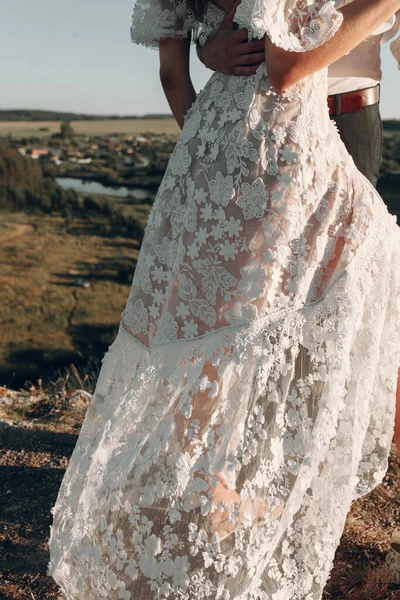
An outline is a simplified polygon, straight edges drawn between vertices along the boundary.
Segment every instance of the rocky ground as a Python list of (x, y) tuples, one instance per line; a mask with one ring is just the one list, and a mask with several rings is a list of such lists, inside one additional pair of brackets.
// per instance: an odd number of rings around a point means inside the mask
[[(0, 387), (0, 486), (3, 503), (0, 514), (0, 600), (57, 600), (60, 596), (57, 585), (45, 574), (48, 560), (48, 542), (51, 517), (50, 509), (54, 505), (62, 478), (78, 436), (91, 395), (85, 390), (93, 388), (94, 375), (82, 377), (73, 368), (65, 379), (61, 379), (45, 389), (33, 386), (19, 392)], [(393, 445), (388, 472), (384, 480), (373, 492), (354, 503), (348, 516), (340, 545), (337, 550), (333, 569), (322, 600), (400, 600), (400, 587), (388, 584), (384, 561), (389, 548), (392, 531), (400, 521), (400, 460)]]

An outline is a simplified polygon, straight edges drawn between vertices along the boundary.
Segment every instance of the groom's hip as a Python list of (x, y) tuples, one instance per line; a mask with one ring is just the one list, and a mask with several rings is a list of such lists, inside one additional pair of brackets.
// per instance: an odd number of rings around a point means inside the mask
[(331, 119), (335, 122), (342, 140), (353, 159), (357, 167), (371, 182), (375, 187), (382, 160), (383, 130), (379, 107), (379, 97), (380, 85), (362, 90), (329, 96), (328, 103)]

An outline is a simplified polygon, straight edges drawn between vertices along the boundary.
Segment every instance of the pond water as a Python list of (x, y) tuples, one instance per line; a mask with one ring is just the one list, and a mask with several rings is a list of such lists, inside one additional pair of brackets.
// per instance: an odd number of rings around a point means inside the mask
[(57, 178), (57, 182), (63, 189), (72, 189), (78, 192), (82, 192), (90, 194), (102, 194), (124, 198), (131, 196), (138, 200), (145, 200), (152, 197), (149, 191), (142, 188), (112, 187), (108, 187), (96, 181), (86, 180), (75, 178), (62, 177)]

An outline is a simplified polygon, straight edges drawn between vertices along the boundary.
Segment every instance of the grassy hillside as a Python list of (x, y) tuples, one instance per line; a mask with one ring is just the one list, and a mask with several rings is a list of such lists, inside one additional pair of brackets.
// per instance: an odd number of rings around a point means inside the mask
[[(126, 300), (138, 253), (139, 242), (131, 236), (110, 235), (104, 227), (106, 218), (92, 213), (90, 219), (76, 217), (69, 221), (58, 215), (10, 213), (0, 221), (0, 250), (2, 265), (0, 275), (1, 335), (0, 352), (0, 385), (21, 386), (26, 380), (35, 381), (39, 378), (52, 377), (57, 370), (63, 371), (71, 362), (81, 366), (91, 360), (99, 360), (114, 336)], [(147, 217), (148, 206), (143, 208), (143, 219)], [(140, 205), (137, 210), (140, 216)]]

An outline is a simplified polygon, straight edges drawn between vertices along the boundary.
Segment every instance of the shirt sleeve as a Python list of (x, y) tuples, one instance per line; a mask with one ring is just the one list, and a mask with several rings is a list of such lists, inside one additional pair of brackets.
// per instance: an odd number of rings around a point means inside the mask
[(147, 47), (154, 48), (158, 48), (159, 41), (170, 38), (179, 39), (188, 37), (196, 22), (194, 15), (188, 8), (186, 2), (181, 0), (137, 0), (133, 10), (131, 29), (131, 39), (133, 43), (141, 44)]

